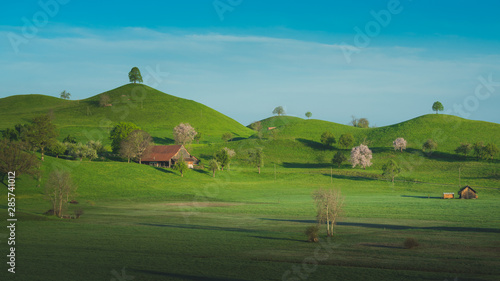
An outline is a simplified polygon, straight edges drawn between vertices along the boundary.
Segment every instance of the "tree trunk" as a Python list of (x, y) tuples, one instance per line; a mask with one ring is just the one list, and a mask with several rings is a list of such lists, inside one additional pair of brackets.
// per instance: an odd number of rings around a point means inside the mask
[(41, 161), (44, 161), (44, 150), (45, 149), (41, 148)]
[(128, 163), (130, 163), (130, 157), (128, 157)]
[(394, 180), (395, 176), (392, 176), (392, 182), (394, 185)]
[(261, 173), (261, 169), (259, 165), (258, 169), (259, 175)]
[(327, 231), (327, 236), (331, 236), (330, 234), (329, 215), (329, 209), (327, 204), (326, 209), (326, 215)]
[(213, 176), (215, 179), (215, 168), (213, 171)]
[(139, 158), (139, 164), (142, 164), (141, 158)]

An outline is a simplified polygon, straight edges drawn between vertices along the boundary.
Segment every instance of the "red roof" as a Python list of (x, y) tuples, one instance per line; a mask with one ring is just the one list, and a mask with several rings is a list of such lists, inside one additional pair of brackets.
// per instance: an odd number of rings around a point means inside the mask
[(146, 153), (147, 154), (143, 156), (141, 160), (144, 161), (168, 161), (177, 154), (182, 147), (182, 145), (165, 145), (161, 146), (153, 146), (150, 151)]

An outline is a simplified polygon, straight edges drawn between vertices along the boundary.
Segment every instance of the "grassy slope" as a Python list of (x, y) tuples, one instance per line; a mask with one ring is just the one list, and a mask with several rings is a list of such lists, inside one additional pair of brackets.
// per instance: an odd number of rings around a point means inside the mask
[(110, 127), (121, 121), (133, 122), (156, 137), (155, 141), (159, 143), (167, 143), (172, 141), (172, 128), (182, 122), (187, 122), (204, 134), (206, 140), (217, 141), (224, 132), (230, 132), (236, 137), (246, 137), (252, 134), (251, 130), (245, 127), (234, 120), (208, 107), (196, 102), (172, 96), (141, 84), (128, 84), (104, 93), (110, 96), (113, 107), (99, 107), (99, 99), (101, 94), (84, 100), (76, 101), (61, 100), (57, 98), (39, 95), (24, 95), (5, 98), (0, 100), (0, 129), (11, 127), (18, 123), (26, 122), (35, 115), (53, 111), (55, 118), (54, 122), (60, 129), (60, 139), (64, 138), (68, 134), (73, 134), (82, 142), (89, 138), (107, 141), (108, 131)]

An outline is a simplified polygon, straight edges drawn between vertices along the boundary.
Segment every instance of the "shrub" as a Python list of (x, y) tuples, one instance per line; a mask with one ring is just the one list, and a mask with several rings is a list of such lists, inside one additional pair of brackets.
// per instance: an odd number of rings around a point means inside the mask
[(319, 225), (314, 225), (314, 226), (310, 226), (306, 228), (305, 233), (307, 235), (309, 243), (310, 242), (318, 242)]
[(419, 245), (418, 241), (414, 238), (406, 238), (404, 242), (404, 248), (409, 249), (415, 248), (415, 247), (419, 246)]

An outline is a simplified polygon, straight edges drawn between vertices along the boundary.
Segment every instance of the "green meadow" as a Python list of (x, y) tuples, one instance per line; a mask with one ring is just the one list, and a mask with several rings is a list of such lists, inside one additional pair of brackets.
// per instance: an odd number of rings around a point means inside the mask
[[(8, 265), (3, 261), (1, 280), (358, 280), (500, 280), (500, 184), (499, 157), (486, 161), (455, 154), (453, 150), (462, 142), (484, 141), (500, 145), (500, 125), (442, 115), (427, 115), (387, 127), (363, 129), (319, 120), (282, 116), (262, 120), (264, 136), (260, 140), (252, 130), (203, 105), (164, 94), (142, 85), (134, 96), (134, 85), (127, 85), (106, 93), (114, 100), (112, 107), (97, 107), (98, 96), (80, 101), (68, 101), (42, 96), (16, 96), (0, 100), (0, 129), (11, 127), (40, 113), (52, 112), (60, 133), (59, 140), (72, 133), (81, 141), (92, 135), (108, 144), (107, 135), (112, 125), (123, 120), (134, 122), (153, 136), (157, 144), (172, 144), (172, 128), (181, 122), (188, 122), (205, 134), (200, 144), (191, 144), (187, 148), (205, 164), (220, 148), (229, 147), (237, 152), (228, 170), (217, 171), (215, 179), (207, 169), (192, 169), (182, 177), (177, 171), (112, 160), (83, 161), (46, 157), (41, 169), (41, 180), (23, 176), (16, 180), (16, 274), (7, 273)], [(316, 212), (311, 193), (319, 188), (339, 188), (345, 198), (344, 214), (335, 228), (335, 236), (327, 240), (325, 226), (320, 227), (320, 243), (307, 242), (305, 227), (315, 225)], [(43, 188), (50, 172), (57, 169), (69, 170), (77, 187), (77, 204), (69, 204), (67, 214), (81, 208), (85, 213), (78, 219), (61, 219), (43, 214), (51, 208), (44, 196)], [(337, 138), (344, 133), (354, 134), (356, 144), (366, 140), (373, 151), (373, 165), (367, 169), (353, 168), (347, 163), (332, 167), (331, 160), (339, 147), (325, 148), (319, 141), (321, 132), (331, 130)], [(7, 191), (0, 192), (0, 217), (5, 225), (0, 232), (0, 251), (5, 260), (9, 250), (7, 243)], [(477, 200), (440, 199), (443, 192), (457, 192), (464, 185), (472, 186), (480, 195)], [(382, 177), (382, 166), (390, 159), (395, 160), (403, 169), (394, 184)], [(256, 147), (263, 148), (265, 164), (260, 175), (247, 161), (248, 151)], [(428, 138), (438, 139), (438, 150), (429, 156), (421, 153), (421, 145)], [(403, 152), (393, 151), (392, 142), (398, 136), (408, 140), (408, 149)], [(420, 246), (409, 250), (402, 246), (406, 238), (415, 238)], [(220, 135), (231, 131), (235, 140), (223, 144)], [(128, 108), (130, 113), (121, 120), (121, 115)], [(186, 109), (194, 113), (185, 116)]]

